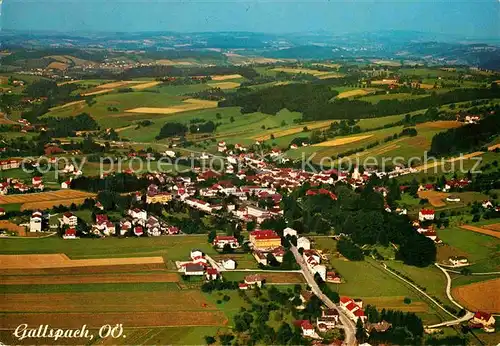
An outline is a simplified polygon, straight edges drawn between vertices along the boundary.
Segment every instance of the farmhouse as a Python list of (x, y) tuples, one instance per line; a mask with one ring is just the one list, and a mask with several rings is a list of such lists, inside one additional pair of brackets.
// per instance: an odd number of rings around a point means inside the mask
[(137, 208), (133, 208), (135, 209), (129, 209), (128, 212), (128, 216), (129, 214), (132, 218), (145, 221), (147, 220), (147, 213), (145, 210)]
[(471, 323), (476, 326), (482, 326), (486, 332), (494, 332), (495, 330), (495, 323), (496, 323), (495, 319), (491, 314), (484, 312), (479, 311), (474, 314), (473, 320), (472, 318)]
[(419, 212), (419, 220), (422, 221), (433, 221), (435, 217), (435, 214), (434, 210), (430, 209), (421, 209)]
[(446, 198), (446, 201), (451, 202), (459, 202), (461, 201), (460, 197), (459, 197), (456, 195), (451, 195)]
[(216, 236), (213, 242), (213, 246), (217, 247), (218, 249), (222, 249), (227, 244), (232, 248), (234, 249), (239, 247), (239, 244), (237, 239), (233, 236)]
[(250, 233), (250, 241), (255, 249), (272, 249), (281, 246), (281, 239), (279, 235), (275, 231), (271, 230), (258, 230)]
[(467, 258), (463, 256), (453, 256), (449, 258), (449, 261), (452, 265), (457, 266), (461, 266), (468, 265), (469, 263)]

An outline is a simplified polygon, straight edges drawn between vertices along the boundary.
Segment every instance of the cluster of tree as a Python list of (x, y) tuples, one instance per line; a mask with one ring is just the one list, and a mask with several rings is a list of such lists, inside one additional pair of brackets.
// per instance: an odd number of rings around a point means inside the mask
[(162, 126), (159, 135), (155, 137), (157, 140), (165, 138), (174, 137), (184, 137), (188, 130), (187, 126), (181, 123), (173, 122), (169, 122)]
[(161, 77), (156, 79), (160, 81), (165, 85), (171, 85), (175, 86), (182, 85), (207, 84), (206, 83), (211, 80), (211, 76), (207, 76), (203, 77), (196, 77), (198, 78), (190, 77)]
[(99, 126), (97, 122), (87, 113), (82, 113), (76, 116), (57, 118), (51, 117), (43, 119), (43, 124), (47, 125), (48, 128), (45, 134), (50, 137), (71, 137), (75, 136), (75, 131), (87, 131), (98, 130)]
[[(431, 240), (415, 232), (407, 216), (386, 212), (382, 194), (374, 190), (374, 186), (385, 186), (388, 190), (388, 203), (394, 204), (400, 197), (399, 185), (393, 180), (387, 178), (381, 179), (372, 176), (362, 191), (353, 191), (350, 187), (340, 183), (336, 185), (334, 193), (338, 196), (338, 200), (333, 200), (327, 195), (304, 196), (308, 188), (307, 184), (297, 189), (289, 196), (283, 198), (285, 218), (294, 228), (300, 231), (305, 229), (303, 221), (305, 216), (319, 214), (330, 228), (347, 235), (351, 241), (347, 240), (339, 241), (338, 250), (344, 252), (346, 256), (362, 259), (362, 252), (354, 247), (353, 243), (358, 246), (378, 244), (388, 246), (390, 242), (400, 245), (398, 256), (409, 265), (424, 266), (434, 263), (436, 256), (436, 247)], [(308, 227), (311, 232), (317, 232), (313, 223)], [(299, 204), (296, 199), (302, 199)]]
[(496, 114), (487, 116), (476, 124), (472, 124), (452, 129), (436, 134), (432, 139), (430, 151), (432, 155), (440, 156), (451, 155), (462, 152), (469, 152), (477, 150), (487, 143), (500, 132), (500, 117)]
[(218, 66), (196, 67), (181, 67), (156, 65), (154, 66), (146, 66), (129, 69), (114, 77), (121, 80), (126, 80), (143, 77), (161, 77), (165, 76), (178, 77), (204, 76), (219, 75), (229, 75), (238, 74), (249, 79), (256, 77), (258, 74), (253, 68), (246, 66)]
[(242, 113), (250, 113), (258, 111), (269, 114), (277, 114), (281, 109), (286, 108), (291, 111), (301, 111), (316, 104), (321, 104), (328, 103), (330, 99), (337, 95), (337, 91), (331, 89), (329, 85), (303, 84), (290, 84), (286, 85), (282, 85), (255, 91), (247, 88), (240, 88), (234, 93), (228, 94), (225, 100), (219, 102), (219, 107), (227, 107), (240, 106)]
[(190, 96), (199, 99), (214, 101), (219, 101), (225, 98), (225, 94), (223, 90), (221, 88), (215, 87), (217, 88), (211, 88), (194, 93), (189, 94), (186, 96)]
[(423, 322), (415, 313), (392, 310), (377, 310), (375, 306), (367, 305), (365, 309), (365, 313), (369, 323), (377, 323), (383, 321), (389, 322), (392, 326), (388, 331), (380, 332), (372, 331), (368, 341), (377, 343), (382, 342), (388, 342), (396, 344), (414, 344), (420, 341), (423, 335), (424, 329)]
[(217, 124), (210, 120), (208, 121), (200, 124), (196, 124), (190, 125), (189, 130), (192, 133), (211, 133), (215, 131), (217, 127)]
[(260, 344), (272, 345), (270, 344), (289, 345), (303, 345), (308, 343), (302, 337), (300, 329), (292, 326), (285, 322), (281, 323), (280, 327), (276, 330), (267, 324), (273, 311), (276, 321), (283, 321), (283, 312), (292, 308), (291, 298), (294, 298), (294, 293), (290, 290), (283, 292), (274, 287), (270, 287), (268, 290), (268, 298), (264, 297), (262, 292), (259, 288), (253, 290), (254, 296), (260, 300), (257, 302), (252, 300), (243, 292), (240, 293), (251, 307), (248, 309), (244, 309), (238, 314), (234, 316), (234, 331), (251, 345)]
[(338, 241), (337, 246), (337, 250), (346, 258), (352, 261), (360, 261), (364, 260), (364, 255), (362, 249), (350, 240), (343, 237)]
[(82, 176), (75, 179), (71, 182), (71, 188), (81, 190), (93, 192), (97, 192), (105, 190), (111, 190), (120, 193), (138, 191), (146, 189), (151, 183), (147, 178), (139, 177), (133, 174), (119, 173), (110, 175), (103, 178), (97, 177)]
[(304, 107), (297, 111), (302, 111), (304, 119), (310, 120), (333, 119), (344, 119), (377, 117), (394, 114), (401, 114), (431, 107), (437, 107), (446, 104), (481, 99), (491, 99), (500, 97), (500, 89), (460, 89), (440, 94), (434, 93), (427, 97), (423, 97), (414, 99), (400, 100), (396, 99), (390, 100), (382, 100), (375, 104), (358, 100), (337, 99), (333, 102), (319, 103)]
[(239, 289), (239, 286), (237, 281), (229, 281), (215, 280), (211, 280), (213, 281), (204, 282), (206, 283), (202, 284), (201, 289), (203, 292), (210, 293), (215, 290), (217, 291), (226, 290), (235, 290)]

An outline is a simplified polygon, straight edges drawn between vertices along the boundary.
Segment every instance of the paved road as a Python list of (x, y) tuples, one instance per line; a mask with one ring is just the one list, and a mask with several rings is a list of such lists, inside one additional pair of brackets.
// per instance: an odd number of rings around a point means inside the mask
[(447, 279), (446, 293), (449, 300), (460, 309), (464, 309), (466, 312), (466, 314), (460, 318), (448, 321), (434, 325), (428, 327), (430, 328), (435, 328), (445, 326), (450, 326), (462, 323), (467, 321), (474, 317), (474, 313), (467, 310), (454, 299), (451, 293), (451, 278), (446, 269), (440, 266), (439, 264), (435, 263), (435, 266), (441, 270), (445, 275)]
[(329, 308), (333, 309), (337, 309), (339, 313), (340, 321), (342, 323), (346, 338), (345, 339), (345, 344), (349, 346), (356, 345), (355, 330), (355, 325), (340, 308), (323, 293), (317, 284), (312, 274), (309, 270), (305, 262), (295, 246), (291, 246), (291, 250), (302, 269), (302, 272), (305, 278), (313, 293)]

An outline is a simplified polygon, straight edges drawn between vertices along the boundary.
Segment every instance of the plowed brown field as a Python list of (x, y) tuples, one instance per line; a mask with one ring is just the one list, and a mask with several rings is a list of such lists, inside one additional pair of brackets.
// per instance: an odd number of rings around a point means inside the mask
[(496, 279), (484, 281), (454, 288), (452, 292), (455, 299), (456, 299), (467, 307), (470, 311), (482, 311), (492, 313), (496, 313), (500, 312), (500, 299), (498, 299), (498, 293), (500, 290), (500, 278)]

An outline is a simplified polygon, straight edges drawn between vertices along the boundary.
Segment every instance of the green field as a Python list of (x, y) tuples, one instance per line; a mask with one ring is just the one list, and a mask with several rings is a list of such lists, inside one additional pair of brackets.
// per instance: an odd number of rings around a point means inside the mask
[(438, 230), (438, 235), (443, 241), (443, 242), (461, 250), (468, 254), (468, 258), (472, 265), (468, 268), (475, 272), (482, 272), (499, 271), (500, 267), (500, 261), (497, 255), (500, 250), (500, 239), (456, 227), (451, 227), (443, 230)]
[(389, 94), (384, 94), (378, 95), (364, 96), (358, 99), (361, 101), (364, 101), (369, 102), (375, 104), (383, 100), (402, 100), (415, 99), (428, 96), (427, 94), (415, 95), (413, 95), (409, 93), (393, 93)]

